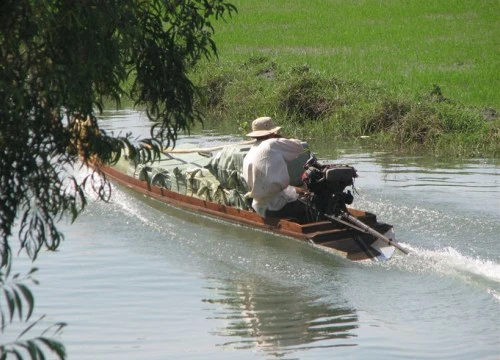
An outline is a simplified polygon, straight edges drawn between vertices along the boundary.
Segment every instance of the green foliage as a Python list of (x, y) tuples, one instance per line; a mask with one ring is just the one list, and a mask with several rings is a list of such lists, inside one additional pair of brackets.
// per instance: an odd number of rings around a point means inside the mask
[[(31, 319), (35, 305), (35, 300), (29, 286), (25, 283), (38, 284), (37, 280), (33, 278), (38, 268), (33, 268), (24, 276), (18, 273), (11, 275), (11, 266), (3, 266), (0, 271), (0, 291), (2, 295), (0, 299), (0, 335), (4, 333), (8, 324), (12, 323), (16, 317), (22, 323), (28, 323)], [(45, 351), (47, 350), (56, 355), (58, 359), (66, 359), (66, 354), (65, 349), (62, 343), (47, 336), (57, 336), (67, 324), (63, 323), (56, 323), (43, 330), (40, 336), (36, 336), (32, 338), (25, 339), (33, 329), (35, 329), (40, 324), (44, 318), (44, 315), (30, 324), (19, 334), (15, 340), (9, 343), (0, 344), (0, 360), (14, 357), (18, 359), (28, 358), (33, 360), (37, 359), (45, 359)]]
[[(237, 9), (223, 0), (178, 0), (174, 1), (100, 0), (79, 1), (67, 0), (5, 0), (0, 3), (0, 270), (8, 268), (12, 260), (10, 239), (17, 219), (19, 245), (34, 260), (41, 248), (56, 249), (63, 238), (56, 224), (65, 215), (74, 220), (86, 205), (86, 189), (92, 189), (102, 200), (108, 200), (110, 193), (109, 183), (99, 174), (99, 165), (116, 162), (124, 150), (139, 162), (156, 160), (162, 146), (174, 145), (179, 131), (186, 131), (203, 116), (192, 106), (199, 91), (188, 76), (188, 72), (199, 60), (216, 54), (212, 21), (233, 13)], [(132, 99), (137, 106), (144, 108), (153, 124), (151, 138), (133, 142), (129, 135), (116, 139), (99, 128), (95, 113), (103, 109), (105, 99), (119, 103), (122, 98)], [(20, 309), (25, 291), (19, 286), (2, 294), (11, 308)], [(46, 338), (22, 345), (33, 358), (42, 358), (37, 344), (54, 345)], [(95, 171), (80, 180), (73, 176), (74, 169), (82, 163), (94, 165)], [(0, 279), (3, 283), (6, 272), (1, 272)]]
[(331, 104), (325, 96), (325, 94), (320, 83), (321, 79), (316, 76), (300, 76), (297, 80), (291, 83), (289, 87), (282, 89), (280, 96), (281, 99), (278, 105), (280, 110), (287, 114), (295, 115), (301, 119), (309, 119), (313, 120), (318, 119), (328, 114)]
[(196, 69), (197, 80), (205, 91), (215, 88), (212, 84), (217, 83), (217, 102), (206, 103), (207, 123), (223, 131), (243, 134), (248, 131), (248, 124), (257, 116), (272, 115), (288, 134), (299, 137), (353, 140), (363, 137), (369, 137), (371, 142), (402, 151), (425, 151), (463, 157), (484, 155), (497, 156), (500, 150), (498, 114), (493, 110), (486, 111), (474, 107), (462, 105), (446, 97), (441, 86), (435, 85), (428, 91), (414, 98), (357, 82), (344, 80), (319, 72), (304, 64), (287, 68), (272, 59), (264, 57), (252, 57), (242, 64), (221, 62), (200, 67)]
[[(85, 204), (83, 185), (94, 177), (79, 182), (66, 171), (78, 161), (111, 163), (117, 160), (125, 143), (131, 156), (142, 156), (146, 160), (154, 159), (159, 147), (175, 141), (178, 131), (187, 130), (194, 121), (202, 118), (193, 108), (193, 100), (197, 90), (187, 75), (188, 70), (203, 57), (208, 58), (215, 53), (212, 19), (234, 11), (234, 7), (219, 0), (189, 0), (172, 2), (154, 1), (39, 1), (7, 1), (2, 2), (0, 14), (0, 143), (2, 156), (0, 160), (2, 199), (0, 207), (0, 233), (3, 243), (0, 252), (4, 264), (8, 247), (6, 240), (11, 234), (11, 228), (18, 211), (22, 209), (20, 238), (22, 247), (27, 247), (34, 258), (42, 244), (52, 250), (57, 247), (62, 237), (55, 225), (56, 220), (68, 212), (74, 220)], [(113, 138), (98, 128), (94, 109), (102, 109), (104, 98), (119, 100), (123, 96), (129, 96), (139, 105), (145, 107), (151, 120), (155, 122), (150, 140), (146, 139), (138, 145), (132, 145), (129, 138)], [(104, 200), (107, 195), (105, 182), (95, 186), (98, 193)], [(126, 93), (124, 85), (131, 73), (133, 80), (130, 93)]]
[(398, 123), (403, 117), (411, 111), (411, 104), (408, 102), (399, 101), (395, 100), (386, 100), (379, 104), (377, 109), (374, 110), (372, 116), (368, 117), (366, 123), (366, 133), (370, 134), (375, 132), (382, 131), (386, 131), (390, 130), (393, 125)]
[(228, 84), (229, 84), (230, 80), (228, 76), (218, 75), (213, 78), (209, 79), (205, 87), (205, 94), (206, 100), (205, 105), (210, 108), (216, 108), (218, 107), (223, 108), (224, 106), (223, 99), (224, 101), (225, 89)]
[(432, 107), (427, 104), (417, 103), (409, 101), (397, 100), (384, 100), (373, 113), (367, 117), (366, 126), (366, 134), (376, 134), (381, 132), (385, 132), (391, 135), (395, 143), (402, 147), (415, 144), (421, 145), (431, 143), (443, 133), (443, 126), (438, 116)]
[(265, 57), (278, 58), (282, 66), (292, 67), (304, 63), (329, 75), (402, 92), (412, 97), (427, 91), (434, 84), (439, 84), (446, 96), (459, 102), (480, 107), (500, 108), (500, 78), (498, 74), (498, 40), (500, 36), (500, 28), (497, 15), (500, 10), (500, 2), (493, 0), (472, 1), (468, 0), (418, 0), (383, 1), (379, 0), (334, 0), (322, 1), (300, 0), (233, 0), (239, 11), (238, 16), (218, 27), (216, 36), (221, 60), (241, 63), (252, 57)]

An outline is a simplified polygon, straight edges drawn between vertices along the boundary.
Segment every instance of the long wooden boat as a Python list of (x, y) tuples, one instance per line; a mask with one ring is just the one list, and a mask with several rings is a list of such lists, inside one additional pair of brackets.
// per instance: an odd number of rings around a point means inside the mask
[[(112, 181), (126, 186), (148, 197), (179, 208), (208, 215), (217, 218), (249, 227), (266, 231), (303, 241), (318, 249), (355, 261), (371, 260), (376, 261), (384, 261), (389, 259), (395, 251), (397, 243), (391, 243), (376, 237), (371, 234), (338, 222), (326, 221), (319, 221), (308, 223), (300, 223), (294, 219), (265, 218), (250, 210), (247, 210), (186, 194), (153, 183), (138, 175), (139, 171), (125, 160), (119, 162), (117, 166), (100, 166), (100, 170)], [(395, 241), (395, 237), (392, 225), (378, 221), (375, 214), (357, 209), (348, 208), (350, 215), (391, 241)], [(200, 161), (185, 160), (181, 155), (172, 156), (167, 154), (159, 163), (169, 161), (169, 166), (175, 166), (172, 162), (178, 165), (201, 166)], [(199, 153), (197, 159), (206, 158), (206, 154)]]

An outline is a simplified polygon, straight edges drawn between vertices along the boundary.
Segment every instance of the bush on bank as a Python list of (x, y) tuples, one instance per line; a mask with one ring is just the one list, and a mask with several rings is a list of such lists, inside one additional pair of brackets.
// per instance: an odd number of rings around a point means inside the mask
[(241, 64), (212, 62), (198, 67), (193, 75), (196, 83), (202, 87), (202, 100), (198, 105), (206, 115), (205, 126), (231, 133), (246, 133), (253, 118), (264, 115), (273, 116), (288, 133), (301, 138), (355, 140), (368, 137), (373, 145), (406, 152), (425, 152), (443, 155), (464, 157), (483, 156), (496, 157), (500, 155), (500, 122), (496, 109), (482, 109), (457, 103), (446, 97), (439, 85), (431, 85), (428, 93), (413, 95), (392, 93), (388, 90), (324, 75), (306, 65), (284, 68), (268, 57), (259, 56), (251, 58)]

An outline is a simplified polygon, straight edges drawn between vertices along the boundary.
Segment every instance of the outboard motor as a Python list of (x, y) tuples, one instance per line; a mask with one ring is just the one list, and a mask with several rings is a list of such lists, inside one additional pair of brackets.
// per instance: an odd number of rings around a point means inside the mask
[(353, 203), (353, 196), (350, 190), (345, 191), (346, 187), (354, 185), (354, 179), (358, 176), (355, 168), (347, 165), (337, 164), (330, 164), (326, 165), (320, 164), (313, 155), (304, 165), (305, 170), (302, 176), (302, 180), (306, 187), (312, 195), (311, 202), (314, 207), (320, 214), (324, 214), (337, 216), (342, 212), (347, 210), (346, 205)]
[(353, 203), (353, 196), (350, 190), (345, 191), (346, 187), (354, 185), (354, 179), (358, 176), (355, 168), (347, 165), (331, 164), (326, 165), (320, 164), (313, 155), (304, 165), (305, 170), (302, 176), (302, 180), (309, 191), (309, 200), (312, 215), (318, 219), (329, 220), (333, 222), (337, 222), (361, 232), (369, 234), (375, 238), (397, 248), (405, 254), (409, 253), (391, 238), (389, 238), (370, 227), (349, 213), (346, 205)]

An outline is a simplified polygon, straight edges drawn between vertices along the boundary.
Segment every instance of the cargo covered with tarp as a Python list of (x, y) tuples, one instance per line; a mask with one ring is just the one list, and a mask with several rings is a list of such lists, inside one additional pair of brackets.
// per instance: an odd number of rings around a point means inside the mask
[[(245, 143), (245, 145), (229, 145), (216, 152), (190, 151), (186, 148), (180, 153), (162, 153), (159, 160), (151, 164), (144, 165), (131, 163), (122, 159), (118, 167), (127, 167), (127, 173), (141, 180), (146, 181), (152, 185), (165, 188), (178, 193), (221, 204), (244, 209), (249, 209), (249, 203), (243, 198), (248, 191), (248, 187), (242, 175), (243, 162), (244, 158), (252, 146)], [(303, 142), (304, 153), (294, 160), (288, 163), (288, 167), (291, 185), (298, 186), (302, 185), (301, 175), (303, 171), (303, 166), (310, 156), (310, 152), (307, 143)]]
[(136, 164), (125, 155), (121, 157), (120, 161), (112, 166), (101, 165), (102, 172), (118, 183), (129, 187), (146, 196), (166, 204), (230, 221), (304, 241), (319, 249), (356, 261), (370, 260), (381, 261), (388, 260), (397, 248), (406, 255), (408, 251), (396, 243), (392, 225), (377, 221), (376, 214), (346, 206), (352, 203), (352, 193), (344, 188), (352, 185), (356, 173), (354, 168), (344, 165), (319, 163), (315, 157), (311, 157), (306, 143), (303, 152), (297, 159), (287, 163), (291, 184), (297, 186), (304, 182), (302, 195), (312, 212), (307, 218), (283, 217), (263, 217), (253, 211), (249, 206), (250, 199), (245, 199), (248, 190), (242, 177), (243, 161), (251, 148), (244, 143), (225, 147), (205, 149), (196, 149), (179, 146), (170, 152), (162, 153), (157, 161), (147, 164)]

